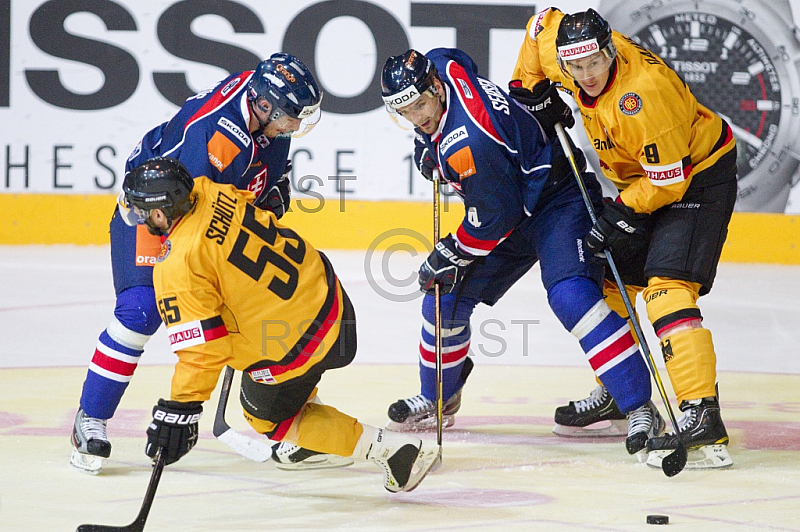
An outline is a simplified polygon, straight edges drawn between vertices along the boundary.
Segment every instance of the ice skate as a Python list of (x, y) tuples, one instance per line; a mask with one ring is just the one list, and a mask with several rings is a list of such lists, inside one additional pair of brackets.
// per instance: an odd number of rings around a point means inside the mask
[(92, 474), (96, 474), (101, 470), (104, 460), (110, 456), (111, 450), (111, 445), (107, 437), (106, 426), (107, 420), (89, 417), (80, 408), (76, 415), (71, 438), (73, 449), (70, 461), (72, 466), (82, 471)]
[[(683, 413), (678, 422), (681, 432), (681, 440), (688, 450), (688, 457), (686, 469), (709, 469), (730, 467), (734, 464), (727, 450), (729, 439), (721, 417), (718, 401), (716, 397), (710, 397), (699, 400), (682, 401), (679, 408)], [(656, 468), (661, 468), (662, 459), (677, 448), (678, 436), (671, 432), (663, 436), (651, 439), (647, 443), (648, 456), (647, 465)]]
[[(420, 432), (437, 430), (437, 405), (435, 401), (431, 401), (421, 394), (407, 399), (401, 399), (389, 406), (388, 413), (389, 421), (384, 428), (399, 432)], [(442, 413), (442, 427), (445, 428), (454, 425), (454, 414), (460, 411), (462, 388), (443, 404)]]
[(591, 393), (589, 397), (578, 401), (570, 401), (568, 405), (557, 407), (554, 418), (555, 424), (553, 431), (557, 435), (569, 437), (605, 437), (624, 436), (628, 434), (627, 430), (626, 415), (620, 412), (614, 400), (603, 386), (598, 386)]
[(297, 446), (288, 442), (281, 442), (272, 446), (272, 457), (278, 469), (290, 471), (328, 469), (350, 466), (355, 462), (352, 458), (331, 454), (324, 454)]
[(364, 438), (372, 441), (366, 455), (366, 459), (374, 462), (384, 470), (384, 487), (393, 494), (402, 491), (408, 492), (415, 489), (439, 459), (439, 450), (437, 444), (425, 442), (415, 437), (393, 432), (383, 429), (377, 429), (365, 426)]
[(644, 462), (647, 458), (646, 445), (648, 440), (662, 434), (665, 429), (665, 422), (652, 401), (648, 400), (644, 405), (637, 409), (632, 411), (627, 414), (628, 422), (628, 435), (626, 441), (626, 448), (629, 454), (636, 455), (639, 462)]

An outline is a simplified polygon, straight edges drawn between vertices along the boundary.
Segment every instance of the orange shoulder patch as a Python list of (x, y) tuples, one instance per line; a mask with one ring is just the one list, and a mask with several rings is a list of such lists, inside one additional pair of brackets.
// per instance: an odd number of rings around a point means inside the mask
[(473, 155), (469, 146), (465, 146), (454, 153), (449, 157), (447, 159), (448, 164), (458, 173), (460, 181), (461, 180), (476, 173), (476, 169)]
[(161, 252), (161, 237), (150, 234), (145, 225), (141, 224), (136, 226), (136, 254), (135, 256), (136, 266), (147, 266), (152, 267), (157, 263), (157, 258)]
[(225, 135), (217, 130), (207, 144), (209, 162), (221, 172), (229, 165), (240, 152), (239, 147)]

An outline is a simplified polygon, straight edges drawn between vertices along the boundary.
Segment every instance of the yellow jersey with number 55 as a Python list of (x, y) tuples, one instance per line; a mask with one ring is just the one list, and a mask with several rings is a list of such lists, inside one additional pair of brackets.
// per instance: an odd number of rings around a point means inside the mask
[(343, 305), (342, 289), (327, 259), (290, 228), (280, 225), (272, 212), (254, 207), (252, 193), (213, 182), (204, 176), (195, 179), (193, 194), (197, 197), (194, 209), (178, 221), (164, 241), (154, 271), (154, 284), (159, 311), (166, 326), (171, 348), (179, 356), (172, 383), (172, 399), (179, 401), (206, 401), (214, 390), (221, 369), (228, 365), (241, 371), (258, 362), (272, 361), (268, 384), (275, 384), (306, 373), (323, 359), (339, 334)]
[(717, 115), (697, 102), (689, 88), (663, 60), (625, 36), (614, 31), (611, 38), (617, 52), (606, 86), (596, 98), (589, 97), (573, 79), (562, 71), (557, 62), (556, 36), (564, 14), (555, 8), (549, 8), (531, 18), (512, 77), (529, 89), (546, 77), (574, 96), (579, 108), (587, 135), (599, 157), (603, 173), (617, 186), (624, 203), (640, 213), (649, 213), (681, 199), (695, 177), (736, 148), (730, 127)]

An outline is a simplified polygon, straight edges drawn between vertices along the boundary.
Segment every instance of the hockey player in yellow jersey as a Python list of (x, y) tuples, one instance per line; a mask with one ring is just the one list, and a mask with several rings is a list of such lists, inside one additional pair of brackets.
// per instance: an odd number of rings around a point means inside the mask
[(414, 438), (366, 425), (317, 400), (317, 385), (324, 371), (348, 365), (356, 354), (355, 312), (328, 259), (291, 229), (278, 223), (274, 213), (252, 206), (253, 194), (200, 177), (193, 180), (186, 168), (176, 159), (159, 157), (150, 159), (126, 174), (119, 210), (130, 223), (146, 224), (150, 232), (162, 236), (163, 245), (154, 270), (155, 298), (173, 350), (178, 355), (169, 400), (160, 399), (153, 411), (154, 418), (147, 431), (146, 453), (152, 458), (160, 447), (167, 453), (167, 464), (177, 461), (195, 445), (203, 402), (209, 399), (226, 364), (243, 372), (240, 396), (246, 419), (255, 430), (275, 441), (290, 442), (310, 452), (374, 461), (384, 470), (384, 486), (391, 492), (414, 490), (439, 455), (435, 446)]
[[(720, 117), (698, 103), (688, 87), (662, 59), (616, 31), (593, 9), (567, 16), (556, 8), (549, 8), (531, 17), (510, 84), (510, 94), (537, 116), (546, 131), (552, 132), (556, 121), (570, 127), (574, 123), (569, 107), (558, 97), (557, 87), (573, 96), (578, 104), (586, 134), (597, 152), (604, 175), (616, 185), (620, 195), (614, 200), (607, 198), (601, 214), (586, 239), (586, 246), (596, 254), (606, 248), (611, 250), (624, 281), (632, 291), (642, 292), (649, 318), (660, 341), (665, 364), (683, 413), (679, 421), (684, 442), (689, 450), (688, 468), (728, 467), (733, 463), (727, 450), (728, 436), (720, 415), (716, 386), (716, 357), (710, 331), (703, 326), (697, 299), (711, 289), (736, 197), (736, 146), (730, 127)], [(661, 459), (677, 447), (677, 437), (672, 433), (648, 440), (648, 465), (660, 467)], [(627, 315), (616, 285), (607, 279), (604, 287), (609, 305), (620, 314)], [(587, 400), (575, 402), (558, 410), (606, 408), (598, 389)]]

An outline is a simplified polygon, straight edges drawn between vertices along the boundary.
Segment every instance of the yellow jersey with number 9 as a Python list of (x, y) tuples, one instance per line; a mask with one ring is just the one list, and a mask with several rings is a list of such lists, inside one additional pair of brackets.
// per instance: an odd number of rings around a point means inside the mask
[(616, 185), (624, 203), (640, 213), (649, 213), (681, 199), (696, 175), (712, 166), (736, 146), (730, 127), (717, 115), (697, 102), (689, 88), (663, 60), (622, 34), (612, 32), (612, 41), (617, 51), (616, 68), (612, 68), (609, 81), (599, 96), (592, 98), (582, 91), (572, 78), (563, 72), (557, 62), (556, 36), (564, 14), (555, 8), (549, 8), (529, 19), (526, 33), (512, 77), (528, 89), (546, 77), (576, 97), (587, 135), (599, 157), (604, 175)]

